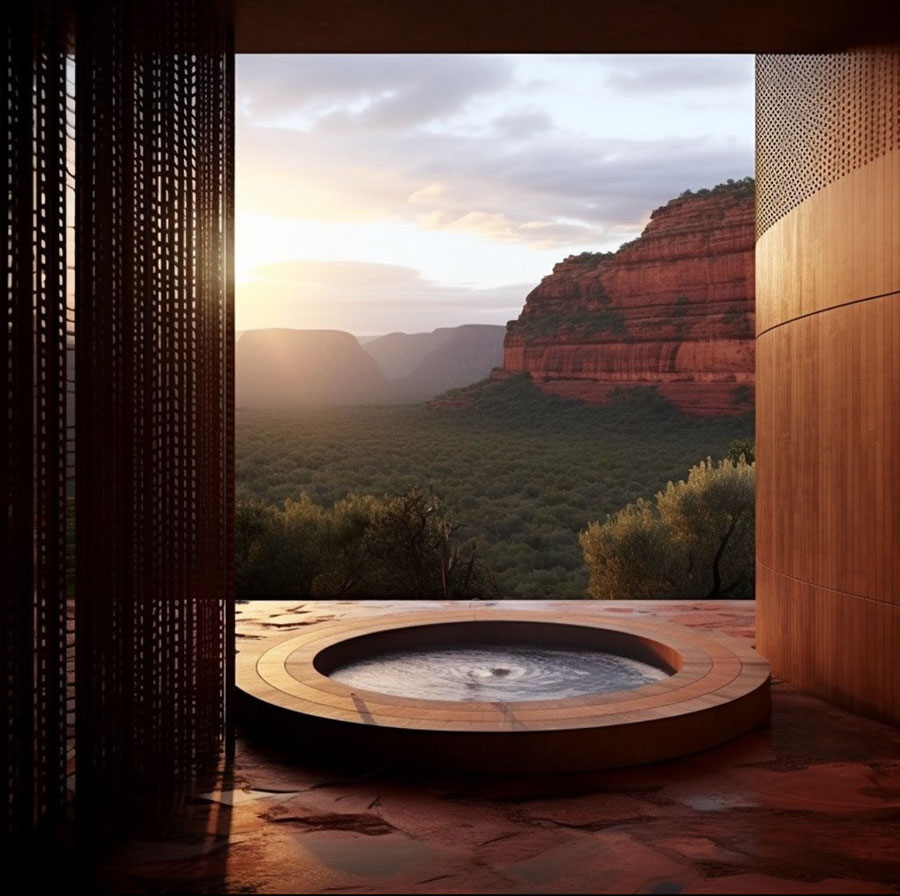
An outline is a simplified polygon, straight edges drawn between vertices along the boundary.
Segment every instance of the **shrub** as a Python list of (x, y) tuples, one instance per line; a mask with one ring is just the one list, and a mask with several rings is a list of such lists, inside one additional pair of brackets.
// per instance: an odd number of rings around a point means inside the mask
[(697, 196), (716, 195), (726, 193), (730, 193), (736, 196), (741, 197), (751, 196), (755, 194), (755, 180), (751, 175), (737, 180), (729, 179), (723, 183), (718, 184), (712, 188), (703, 188), (696, 191), (688, 189), (682, 192), (678, 198), (681, 199)]
[(590, 574), (589, 596), (601, 599), (688, 599), (745, 598), (754, 596), (754, 489), (755, 465), (740, 457), (735, 463), (727, 458), (715, 466), (710, 459), (690, 469), (687, 481), (669, 482), (665, 490), (656, 494), (655, 503), (641, 499), (601, 522), (592, 523), (579, 539)]
[(435, 496), (414, 488), (403, 494), (379, 499), (371, 495), (351, 494), (327, 509), (305, 494), (285, 501), (280, 508), (254, 499), (239, 500), (236, 515), (237, 594), (242, 598), (276, 597), (433, 598), (459, 598), (493, 596), (496, 589), (481, 561), (476, 540), (459, 545), (454, 537), (458, 527), (448, 520)]
[(749, 464), (755, 463), (755, 442), (751, 439), (735, 439), (729, 443), (726, 453), (726, 458), (736, 465), (739, 463), (742, 458)]

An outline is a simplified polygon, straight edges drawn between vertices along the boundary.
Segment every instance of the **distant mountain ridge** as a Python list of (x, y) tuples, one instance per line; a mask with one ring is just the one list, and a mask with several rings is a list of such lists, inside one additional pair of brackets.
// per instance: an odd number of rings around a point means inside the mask
[(280, 329), (246, 330), (236, 344), (236, 402), (237, 406), (280, 407), (380, 402), (384, 397), (385, 381), (373, 359), (365, 353), (351, 334), (333, 330), (300, 330)]
[(400, 379), (413, 374), (429, 354), (439, 348), (450, 338), (454, 328), (440, 328), (428, 333), (417, 333), (393, 332), (361, 343), (364, 350), (373, 357), (385, 377), (389, 379)]
[(375, 359), (384, 375), (393, 381), (393, 388), (408, 400), (427, 400), (447, 390), (471, 384), (487, 377), (493, 368), (502, 364), (505, 327), (490, 325), (464, 325), (454, 328), (441, 328), (429, 333), (410, 334), (394, 333), (365, 344), (362, 348)]
[(491, 369), (502, 363), (505, 327), (488, 325), (465, 325), (453, 328), (441, 328), (430, 333), (391, 333), (360, 344), (354, 335), (339, 330), (299, 330), (280, 328), (244, 331), (236, 345), (236, 401), (238, 406), (284, 408), (315, 405), (397, 404), (424, 401), (448, 389), (465, 386), (487, 377)]

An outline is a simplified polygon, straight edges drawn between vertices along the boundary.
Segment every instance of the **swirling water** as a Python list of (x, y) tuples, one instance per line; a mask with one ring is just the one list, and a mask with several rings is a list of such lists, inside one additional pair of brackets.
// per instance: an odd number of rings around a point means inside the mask
[(349, 663), (330, 672), (329, 678), (352, 687), (411, 698), (453, 701), (514, 701), (559, 699), (634, 688), (666, 678), (669, 672), (633, 659), (602, 651), (583, 648), (561, 648), (486, 642), (392, 650)]

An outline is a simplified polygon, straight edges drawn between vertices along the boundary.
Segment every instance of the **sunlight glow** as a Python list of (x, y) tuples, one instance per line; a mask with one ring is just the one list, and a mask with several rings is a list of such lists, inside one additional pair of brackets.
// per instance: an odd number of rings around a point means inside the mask
[[(237, 59), (236, 277), (238, 329), (271, 326), (326, 326), (373, 334), (395, 320), (407, 331), (470, 322), (502, 323), (518, 313), (526, 294), (562, 257), (584, 251), (608, 251), (639, 234), (653, 209), (684, 191), (751, 174), (753, 151), (753, 59), (748, 56), (252, 56)], [(272, 282), (271, 266), (281, 262), (332, 262), (330, 281)], [(357, 281), (368, 264), (411, 270), (417, 279), (399, 288), (392, 276), (383, 277), (377, 290)]]

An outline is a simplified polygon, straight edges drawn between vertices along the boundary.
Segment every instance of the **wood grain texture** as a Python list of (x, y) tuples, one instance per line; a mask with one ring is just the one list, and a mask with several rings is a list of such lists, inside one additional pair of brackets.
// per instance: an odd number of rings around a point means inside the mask
[(757, 366), (763, 372), (757, 397), (757, 561), (783, 574), (836, 591), (900, 605), (900, 418), (897, 356), (900, 351), (900, 295), (893, 295), (798, 319), (758, 337)]
[(801, 316), (896, 291), (900, 277), (900, 148), (854, 171), (813, 195), (762, 234), (757, 242), (756, 299), (757, 335)]
[[(766, 228), (757, 243), (757, 627), (759, 650), (771, 661), (774, 673), (817, 695), (867, 715), (900, 724), (900, 338), (900, 160), (897, 83), (881, 84), (871, 75), (882, 68), (859, 65), (865, 75), (853, 91), (859, 122), (889, 93), (891, 100), (883, 129), (858, 129), (860, 141), (877, 132), (894, 142), (890, 150), (836, 178)], [(802, 149), (802, 136), (788, 136)], [(764, 192), (757, 208), (767, 207)], [(862, 146), (857, 157), (868, 158)]]
[(783, 575), (759, 563), (757, 570), (758, 589), (768, 598), (757, 602), (758, 649), (769, 659), (777, 673), (789, 678), (794, 685), (863, 715), (895, 721), (900, 718), (900, 665), (896, 661), (900, 647), (900, 606), (833, 591)]

